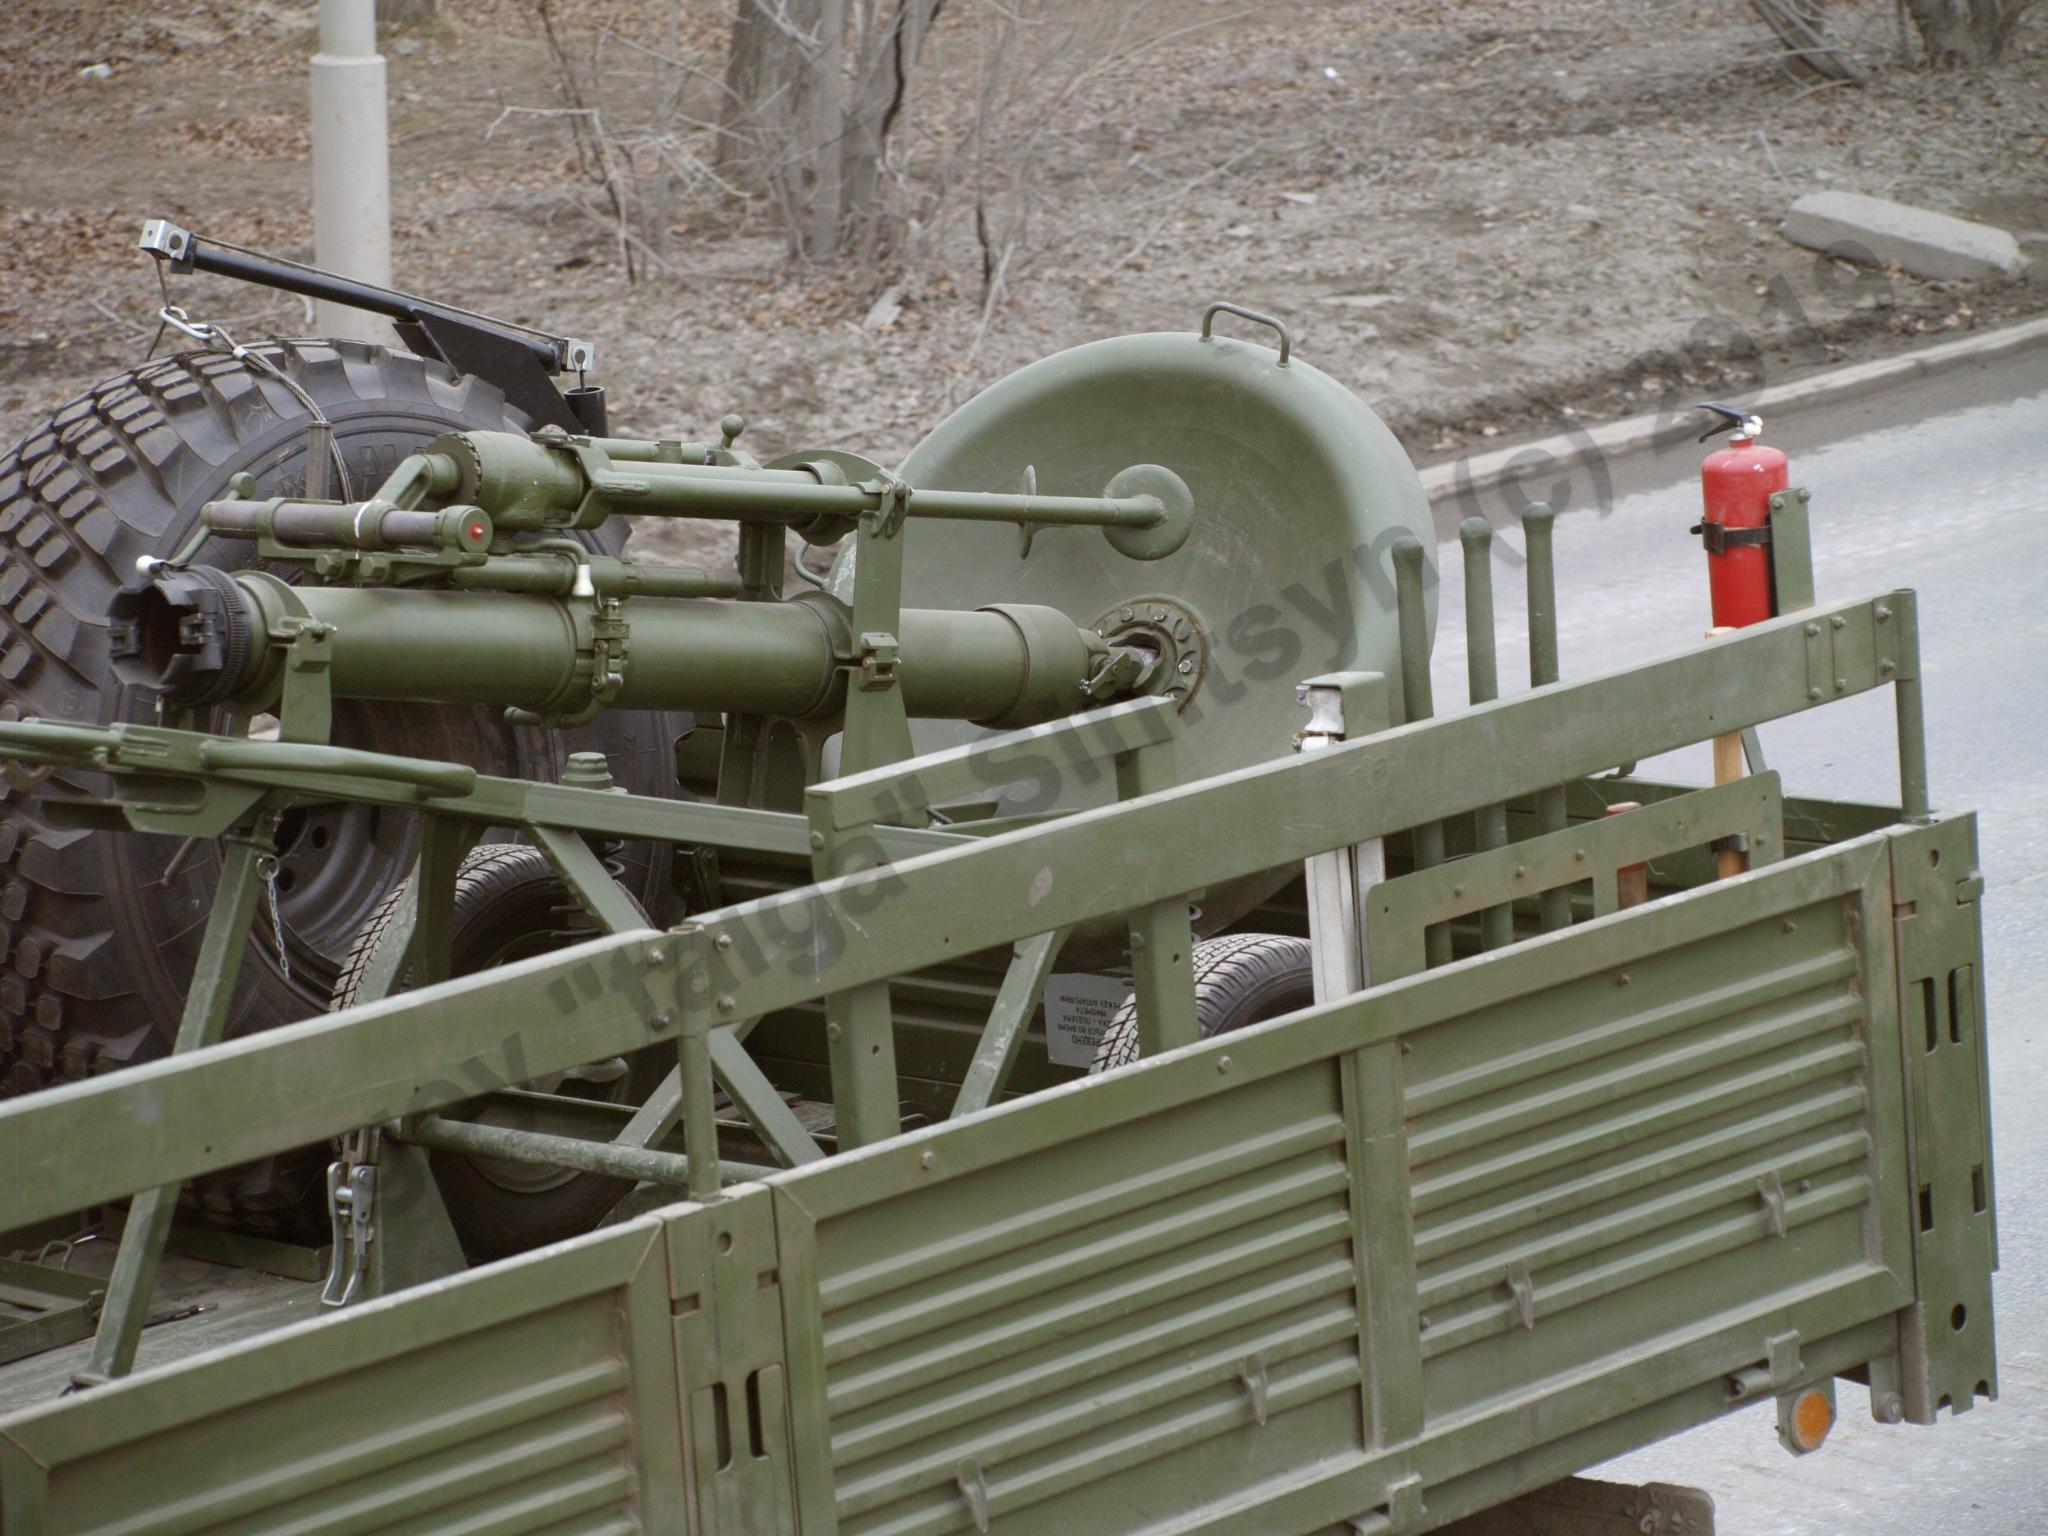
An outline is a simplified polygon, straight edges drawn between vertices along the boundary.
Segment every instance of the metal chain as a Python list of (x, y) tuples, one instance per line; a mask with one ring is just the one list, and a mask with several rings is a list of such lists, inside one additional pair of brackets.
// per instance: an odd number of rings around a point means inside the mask
[(286, 947), (285, 933), (281, 917), (277, 879), (279, 860), (274, 856), (266, 856), (263, 861), (262, 874), (266, 887), (278, 963), (285, 980), (290, 983), (291, 973)]

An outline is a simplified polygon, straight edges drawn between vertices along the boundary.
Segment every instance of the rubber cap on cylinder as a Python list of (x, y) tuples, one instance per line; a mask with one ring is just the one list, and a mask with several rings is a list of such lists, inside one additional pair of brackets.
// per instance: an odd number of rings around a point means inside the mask
[(180, 707), (203, 707), (235, 697), (251, 679), (257, 648), (251, 600), (229, 572), (210, 567), (196, 566), (164, 572), (147, 584), (121, 589), (109, 607), (109, 645), (113, 671), (124, 683), (158, 692)]

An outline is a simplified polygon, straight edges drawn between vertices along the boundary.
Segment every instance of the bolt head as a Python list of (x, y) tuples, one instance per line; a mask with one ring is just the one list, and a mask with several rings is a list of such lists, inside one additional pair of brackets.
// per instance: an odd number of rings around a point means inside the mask
[(721, 952), (728, 952), (733, 949), (735, 941), (730, 932), (721, 931), (714, 937), (714, 947)]
[(737, 1010), (737, 1000), (732, 994), (721, 994), (716, 998), (715, 1007), (720, 1014), (731, 1014)]

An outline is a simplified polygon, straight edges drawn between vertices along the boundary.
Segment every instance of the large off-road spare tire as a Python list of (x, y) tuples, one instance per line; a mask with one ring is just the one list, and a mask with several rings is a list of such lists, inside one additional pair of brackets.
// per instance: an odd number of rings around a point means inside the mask
[[(42, 716), (102, 723), (150, 718), (152, 702), (115, 682), (108, 666), (105, 614), (118, 587), (135, 579), (137, 556), (168, 554), (237, 471), (254, 474), (261, 497), (304, 488), (308, 414), (289, 388), (259, 368), (219, 352), (169, 356), (109, 380), (67, 405), (0, 459), (0, 717)], [(0, 1092), (21, 1092), (162, 1054), (174, 1032), (219, 869), (214, 845), (124, 833), (59, 830), (41, 816), (38, 795), (52, 789), (103, 790), (95, 775), (62, 773), (32, 794), (0, 782)], [(230, 1016), (231, 1035), (322, 1012), (363, 919), (403, 880), (418, 835), (414, 817), (352, 806), (295, 813), (281, 825), (276, 894), (283, 942), (263, 908)], [(352, 342), (280, 342), (255, 349), (310, 395), (333, 424), (354, 496), (367, 496), (406, 452), (448, 429), (525, 430), (526, 422), (491, 384), (410, 355)], [(469, 763), (484, 771), (551, 780), (571, 749), (604, 750), (620, 783), (643, 793), (669, 790), (676, 720), (649, 714), (612, 714), (572, 734), (512, 728), (486, 709), (337, 703), (337, 742)], [(666, 871), (649, 848), (623, 850), (629, 883), (658, 920), (665, 910)], [(250, 546), (215, 542), (205, 560), (243, 564)], [(615, 550), (623, 536), (606, 530), (591, 542)]]

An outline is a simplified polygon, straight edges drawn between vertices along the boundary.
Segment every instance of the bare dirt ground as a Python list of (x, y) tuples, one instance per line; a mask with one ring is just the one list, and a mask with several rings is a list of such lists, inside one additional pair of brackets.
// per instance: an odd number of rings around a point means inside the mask
[[(938, 172), (976, 101), (973, 7), (951, 7), (934, 38), (902, 169), (921, 216), (897, 257), (862, 269), (794, 270), (764, 209), (700, 185), (682, 199), (662, 248), (669, 271), (630, 283), (559, 119), (503, 112), (561, 100), (530, 0), (442, 0), (438, 22), (389, 39), (397, 281), (415, 290), (599, 341), (617, 431), (695, 435), (739, 407), (757, 454), (839, 444), (891, 463), (955, 403), (1033, 356), (1117, 331), (1189, 327), (1212, 297), (1285, 316), (1301, 355), (1358, 389), (1426, 461), (1489, 438), (1747, 387), (2048, 308), (2048, 250), (2035, 235), (2033, 281), (1945, 285), (1816, 258), (1776, 232), (1793, 197), (1826, 186), (1890, 196), (2025, 231), (2048, 231), (2048, 8), (2035, 10), (2001, 65), (1974, 77), (1885, 68), (1868, 87), (1824, 86), (1788, 74), (1747, 7), (1722, 0), (1314, 0), (1246, 6), (1154, 0), (1120, 26), (1130, 56), (1065, 85), (1055, 111), (1025, 101), (1001, 127), (993, 164), (1007, 175), (1002, 291), (988, 304), (969, 195)], [(311, 255), (304, 68), (314, 44), (311, 0), (13, 0), (0, 18), (0, 83), (13, 107), (0, 127), (0, 439), (12, 440), (89, 382), (139, 360), (154, 329), (158, 279), (132, 245), (145, 215), (292, 255)], [(613, 124), (629, 124), (657, 89), (650, 46), (699, 60), (683, 107), (709, 117), (730, 0), (688, 6), (674, 36), (656, 0), (555, 0), (573, 45), (594, 50)], [(179, 279), (178, 299), (244, 336), (306, 333), (300, 302), (202, 279)], [(1837, 0), (1843, 31), (1872, 52), (1892, 43), (1893, 6)], [(1095, 6), (1052, 4), (1036, 45), (1055, 56), (1061, 27)]]

